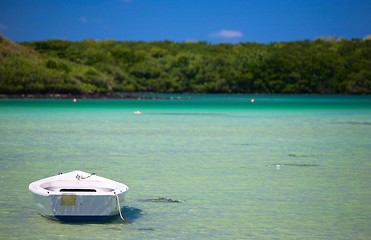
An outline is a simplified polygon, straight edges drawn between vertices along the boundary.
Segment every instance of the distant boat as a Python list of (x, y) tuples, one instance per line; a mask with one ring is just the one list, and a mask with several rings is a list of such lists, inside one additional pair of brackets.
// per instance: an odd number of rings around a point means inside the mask
[(136, 115), (140, 115), (142, 113), (140, 111), (139, 111), (132, 112)]
[(64, 221), (98, 221), (119, 215), (123, 218), (121, 212), (121, 207), (124, 203), (124, 194), (130, 189), (126, 185), (106, 178), (80, 171), (73, 171), (68, 173), (58, 175), (46, 178), (33, 182), (29, 186), (29, 190), (34, 193), (34, 202), (39, 214), (43, 216)]

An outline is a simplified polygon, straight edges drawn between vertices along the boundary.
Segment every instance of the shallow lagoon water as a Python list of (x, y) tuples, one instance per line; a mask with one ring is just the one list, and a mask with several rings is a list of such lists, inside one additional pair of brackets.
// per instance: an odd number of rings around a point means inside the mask
[[(182, 96), (180, 100), (174, 95), (175, 100), (79, 100), (75, 104), (72, 100), (0, 100), (0, 224), (0, 237), (4, 239), (227, 239), (370, 239), (371, 209), (371, 96), (201, 95)], [(123, 214), (129, 222), (124, 224), (119, 217), (108, 222), (71, 224), (46, 219), (36, 214), (28, 187), (30, 182), (60, 173), (76, 170), (91, 172), (127, 184), (130, 188)], [(150, 201), (162, 198), (176, 200), (180, 202)], [(133, 115), (136, 110), (141, 110), (142, 115)]]

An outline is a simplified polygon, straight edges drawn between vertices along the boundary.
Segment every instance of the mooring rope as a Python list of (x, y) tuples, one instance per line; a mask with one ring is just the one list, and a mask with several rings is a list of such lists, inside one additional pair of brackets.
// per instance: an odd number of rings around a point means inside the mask
[(127, 222), (123, 216), (122, 217), (121, 209), (119, 201), (119, 198), (117, 194), (115, 193), (114, 193), (116, 197), (117, 206), (119, 211), (119, 214), (122, 220), (126, 223), (127, 223)]
[(78, 180), (82, 179), (86, 179), (94, 175), (98, 175), (95, 173), (91, 173), (89, 176), (85, 177), (81, 176), (78, 174), (76, 176), (77, 181)]

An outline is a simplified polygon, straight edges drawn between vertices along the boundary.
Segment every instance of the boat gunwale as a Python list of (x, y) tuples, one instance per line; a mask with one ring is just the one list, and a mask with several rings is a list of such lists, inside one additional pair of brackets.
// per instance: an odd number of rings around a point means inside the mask
[[(88, 177), (78, 179), (77, 176), (89, 174), (81, 171), (73, 171), (68, 173), (58, 175), (42, 179), (32, 182), (29, 186), (29, 190), (35, 194), (43, 196), (63, 195), (68, 194), (87, 196), (113, 196), (122, 194), (129, 190), (128, 186), (122, 183), (102, 177), (95, 175), (89, 175), (89, 180)], [(62, 189), (88, 189), (86, 188), (98, 190), (96, 192), (64, 191), (59, 191)], [(53, 183), (70, 183), (66, 185), (64, 184), (57, 184), (53, 187)], [(62, 178), (68, 178), (66, 179), (60, 179)]]

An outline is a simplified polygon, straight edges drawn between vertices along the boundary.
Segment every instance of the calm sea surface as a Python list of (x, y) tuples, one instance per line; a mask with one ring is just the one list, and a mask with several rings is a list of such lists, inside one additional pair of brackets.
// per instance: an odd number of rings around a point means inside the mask
[[(174, 100), (79, 100), (75, 103), (71, 100), (0, 100), (0, 239), (371, 239), (371, 96), (292, 96), (270, 95), (188, 95), (179, 100), (174, 94)], [(43, 218), (35, 212), (32, 195), (28, 188), (29, 183), (42, 178), (75, 170), (90, 172), (127, 184), (130, 188), (123, 214), (129, 222), (124, 224), (119, 217), (109, 222), (94, 224), (69, 224)], [(146, 200), (159, 198), (172, 199), (180, 202), (155, 202)], [(133, 115), (136, 110), (142, 111), (142, 115)]]

